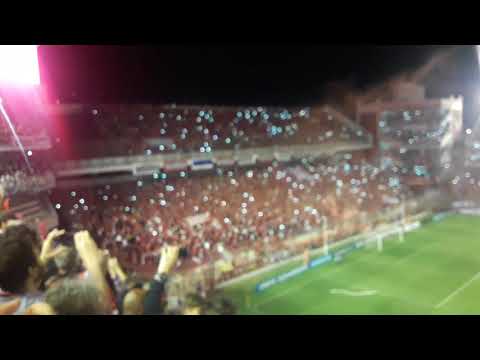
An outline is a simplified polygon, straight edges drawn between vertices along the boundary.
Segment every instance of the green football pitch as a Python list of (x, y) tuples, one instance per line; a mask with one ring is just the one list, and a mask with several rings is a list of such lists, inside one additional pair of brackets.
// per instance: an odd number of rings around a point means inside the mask
[(238, 306), (240, 314), (262, 315), (357, 314), (425, 314), (480, 314), (480, 217), (455, 215), (438, 222), (430, 223), (405, 235), (405, 242), (400, 242), (397, 236), (384, 240), (383, 251), (378, 251), (375, 245), (365, 247), (347, 254), (340, 262), (333, 262), (311, 269), (282, 283), (277, 284), (259, 293), (255, 293), (255, 284), (299, 266), (300, 261), (295, 262), (261, 275), (227, 287), (224, 292)]

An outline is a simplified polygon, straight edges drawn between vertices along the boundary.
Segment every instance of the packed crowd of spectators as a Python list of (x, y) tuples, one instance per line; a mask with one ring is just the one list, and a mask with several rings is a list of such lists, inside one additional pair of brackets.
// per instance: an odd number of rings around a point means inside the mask
[[(42, 111), (43, 107), (41, 106), (39, 97), (35, 90), (21, 89), (10, 89), (6, 92), (0, 89), (0, 96), (5, 113), (14, 128), (17, 135), (24, 141), (29, 138), (37, 138), (48, 137), (47, 125), (48, 125), (46, 114)], [(0, 116), (0, 145), (16, 145), (15, 139), (9, 124), (2, 113)]]
[[(397, 203), (402, 190), (394, 173), (386, 172), (367, 162), (362, 155), (345, 153), (329, 159), (305, 158), (287, 163), (275, 161), (248, 167), (215, 168), (204, 173), (185, 169), (174, 172), (157, 171), (150, 177), (140, 177), (131, 182), (68, 189), (56, 188), (51, 194), (51, 200), (60, 217), (62, 231), (52, 230), (41, 243), (37, 234), (25, 225), (11, 222), (2, 223), (0, 235), (0, 312), (5, 311), (1, 304), (14, 308), (12, 312), (28, 314), (165, 314), (165, 280), (172, 271), (180, 272), (211, 263), (247, 249), (278, 261), (292, 254), (278, 246), (300, 236), (326, 227), (332, 234), (331, 242), (362, 231), (371, 224), (370, 217)], [(345, 123), (326, 110), (312, 115), (309, 108), (295, 110), (256, 108), (204, 108), (173, 106), (135, 108), (114, 106), (86, 107), (66, 127), (53, 126), (51, 135), (59, 155), (76, 158), (179, 152), (208, 153), (223, 149), (239, 149), (279, 145), (307, 145), (365, 141), (367, 135), (362, 130)], [(48, 180), (49, 162), (35, 164), (33, 173), (21, 167), (22, 159), (2, 162), (0, 185), (10, 193), (29, 191), (42, 186), (41, 179)], [(233, 312), (228, 303), (214, 304), (195, 294), (190, 294), (180, 313)], [(146, 268), (147, 282), (132, 275)], [(98, 141), (96, 146), (86, 146), (84, 140)]]
[[(132, 181), (87, 187), (57, 188), (51, 192), (51, 201), (59, 216), (62, 230), (53, 230), (43, 239), (25, 224), (0, 219), (0, 313), (33, 314), (165, 314), (166, 280), (170, 274), (200, 267), (248, 250), (275, 262), (289, 257), (293, 254), (283, 245), (301, 235), (327, 230), (330, 242), (364, 231), (378, 215), (399, 204), (406, 191), (400, 179), (401, 175), (430, 176), (431, 160), (425, 152), (392, 146), (390, 153), (384, 150), (378, 167), (367, 161), (362, 153), (346, 153), (325, 159), (305, 158), (287, 162), (271, 162), (248, 167), (220, 167), (204, 172), (181, 169), (174, 172), (159, 171)], [(129, 106), (116, 105), (80, 106), (77, 111), (47, 121), (33, 95), (11, 93), (3, 105), (23, 143), (36, 142), (27, 138), (51, 137), (57, 160), (80, 159), (111, 156), (148, 155), (167, 153), (212, 153), (216, 151), (278, 146), (366, 142), (368, 134), (326, 109), (312, 112), (310, 108), (291, 109), (256, 107)], [(414, 145), (439, 144), (448, 130), (448, 119), (435, 109), (389, 112), (378, 122), (384, 143)], [(4, 196), (53, 188), (55, 182), (49, 158), (27, 149), (28, 165), (20, 154), (0, 153), (0, 201)], [(181, 311), (185, 314), (212, 313), (233, 313), (227, 302), (213, 303), (198, 294), (190, 294)], [(452, 185), (466, 197), (473, 196), (480, 185), (479, 176), (466, 172), (452, 180)], [(9, 123), (2, 118), (0, 122), (0, 145), (15, 145)], [(141, 272), (146, 278), (135, 276)]]
[(480, 172), (479, 168), (475, 168), (467, 168), (463, 171), (455, 176), (450, 182), (451, 188), (453, 192), (456, 196), (458, 200), (470, 200), (476, 203), (480, 202)]
[(433, 131), (423, 132), (413, 129), (393, 130), (389, 129), (382, 132), (383, 136), (382, 140), (390, 143), (397, 144), (405, 144), (419, 146), (435, 145), (439, 145), (442, 143), (443, 137), (447, 132), (449, 128), (444, 128), (437, 131)]
[(27, 160), (25, 160), (20, 152), (8, 152), (0, 153), (0, 186), (4, 194), (13, 195), (19, 193), (33, 193), (46, 190), (55, 186), (55, 177), (51, 169), (51, 165), (45, 153), (36, 154), (38, 152), (27, 151)]
[[(64, 230), (53, 229), (42, 241), (35, 231), (20, 222), (1, 222), (0, 235), (0, 315), (18, 314), (31, 315), (111, 315), (115, 314), (130, 315), (155, 315), (166, 314), (166, 283), (179, 256), (179, 247), (164, 247), (155, 275), (149, 280), (142, 282), (126, 273), (119, 264), (117, 259), (98, 247), (87, 231), (76, 232), (69, 239)], [(232, 314), (234, 310), (228, 301), (221, 299), (221, 303), (213, 303), (194, 294), (190, 294), (177, 314)]]
[(416, 109), (406, 109), (403, 111), (391, 111), (385, 112), (381, 120), (384, 124), (379, 126), (386, 129), (389, 128), (395, 130), (413, 126), (421, 127), (427, 130), (435, 130), (447, 124), (449, 112), (435, 106), (430, 108)]
[[(344, 141), (365, 141), (366, 135), (362, 131), (342, 122), (326, 110), (312, 116), (309, 108), (292, 110), (259, 107), (253, 108), (236, 108), (206, 107), (202, 108), (175, 106), (131, 106), (127, 107), (102, 105), (97, 107), (84, 107), (82, 111), (72, 116), (68, 130), (52, 137), (60, 139), (56, 143), (57, 147), (63, 146), (70, 148), (60, 153), (79, 158), (121, 155), (135, 155), (174, 152), (193, 152), (208, 153), (222, 149), (239, 149), (277, 145), (316, 144)], [(87, 148), (82, 146), (75, 150), (71, 149), (73, 141), (61, 141), (68, 136), (77, 141), (83, 137), (94, 145)], [(94, 146), (96, 139), (101, 141), (101, 146)], [(104, 146), (107, 142), (113, 146)]]
[[(26, 124), (15, 122), (13, 125), (17, 134), (21, 140), (25, 140), (26, 137), (41, 137), (39, 136), (47, 137), (48, 135), (44, 126), (41, 130), (37, 127)], [(11, 130), (9, 126), (2, 120), (0, 123), (0, 145), (7, 145), (16, 146), (16, 142)]]
[(418, 109), (406, 109), (402, 111), (385, 111), (379, 120), (378, 127), (379, 146), (382, 168), (389, 168), (403, 178), (407, 184), (438, 183), (443, 176), (450, 171), (452, 159), (452, 133), (455, 120), (450, 111), (435, 106), (430, 108)]
[[(365, 161), (352, 158), (352, 154), (345, 154), (343, 159), (326, 161), (304, 159), (296, 163), (284, 164), (275, 162), (264, 167), (246, 168), (216, 169), (213, 173), (199, 175), (185, 170), (175, 174), (167, 173), (154, 174), (155, 179), (140, 179), (135, 183), (114, 184), (90, 188), (58, 190), (52, 195), (52, 201), (66, 223), (75, 230), (86, 229), (99, 241), (99, 246), (107, 249), (128, 264), (142, 265), (156, 258), (158, 250), (165, 244), (180, 246), (188, 249), (189, 256), (180, 263), (181, 268), (196, 266), (222, 258), (225, 254), (246, 248), (254, 248), (260, 251), (262, 247), (280, 242), (321, 227), (324, 220), (328, 221), (329, 227), (338, 227), (338, 237), (345, 236), (359, 230), (367, 216), (389, 206), (384, 199), (398, 196), (401, 187), (392, 178)], [(355, 224), (350, 227), (341, 226), (350, 220)]]
[(383, 168), (390, 168), (392, 172), (402, 176), (407, 176), (430, 177), (435, 175), (436, 165), (436, 152), (417, 150), (404, 150), (393, 149), (390, 151), (384, 152), (382, 158)]
[(448, 113), (440, 114), (438, 109), (427, 111), (421, 111), (387, 112), (379, 122), (379, 130), (382, 144), (383, 142), (388, 146), (402, 146), (406, 147), (413, 146), (417, 147), (424, 146), (435, 147), (441, 145), (448, 134), (450, 130), (450, 125)]

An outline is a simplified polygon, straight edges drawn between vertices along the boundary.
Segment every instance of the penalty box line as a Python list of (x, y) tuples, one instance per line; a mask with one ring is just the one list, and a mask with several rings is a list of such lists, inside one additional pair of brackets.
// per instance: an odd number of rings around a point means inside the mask
[(467, 288), (471, 284), (480, 277), (480, 272), (476, 274), (470, 279), (466, 282), (460, 287), (458, 288), (450, 294), (444, 299), (435, 306), (436, 309), (441, 307), (445, 305), (447, 303), (454, 297)]

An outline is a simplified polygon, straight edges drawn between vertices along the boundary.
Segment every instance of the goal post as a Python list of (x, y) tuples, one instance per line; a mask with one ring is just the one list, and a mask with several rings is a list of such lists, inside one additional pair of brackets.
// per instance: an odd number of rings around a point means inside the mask
[(329, 255), (328, 232), (327, 234), (328, 228), (328, 222), (326, 217), (324, 215), (322, 218), (322, 226), (323, 244), (323, 249), (324, 255)]
[(405, 219), (405, 200), (404, 196), (402, 196), (401, 205), (401, 211), (400, 216), (401, 218), (399, 224), (399, 240), (402, 244), (403, 243), (405, 239), (404, 237)]
[(379, 235), (376, 236), (377, 250), (380, 252), (384, 251), (383, 250), (383, 236)]

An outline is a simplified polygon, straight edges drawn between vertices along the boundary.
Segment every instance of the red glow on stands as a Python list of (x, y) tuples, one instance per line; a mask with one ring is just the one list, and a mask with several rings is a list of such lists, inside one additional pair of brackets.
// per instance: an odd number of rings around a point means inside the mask
[(25, 86), (40, 85), (40, 80), (37, 51), (37, 45), (0, 45), (0, 85), (15, 86)]

